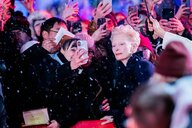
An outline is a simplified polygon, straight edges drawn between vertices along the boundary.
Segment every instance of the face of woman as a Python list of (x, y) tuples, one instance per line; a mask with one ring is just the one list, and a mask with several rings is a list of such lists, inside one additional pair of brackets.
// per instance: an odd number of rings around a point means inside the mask
[(138, 46), (138, 51), (142, 51), (143, 53), (143, 57), (148, 60), (150, 59), (151, 54), (150, 50), (145, 47), (140, 46), (139, 48)]
[(77, 49), (77, 45), (75, 41), (73, 41), (69, 46), (69, 47), (64, 50), (63, 51), (63, 48), (61, 52), (68, 61), (72, 61), (71, 60)]
[(112, 38), (112, 50), (115, 56), (116, 60), (121, 61), (124, 63), (125, 66), (129, 58), (132, 54), (132, 47), (131, 43), (133, 43), (129, 41), (126, 36), (118, 35), (114, 35), (116, 36)]
[(108, 31), (112, 31), (113, 30), (115, 26), (112, 20), (108, 18), (106, 18), (106, 28)]

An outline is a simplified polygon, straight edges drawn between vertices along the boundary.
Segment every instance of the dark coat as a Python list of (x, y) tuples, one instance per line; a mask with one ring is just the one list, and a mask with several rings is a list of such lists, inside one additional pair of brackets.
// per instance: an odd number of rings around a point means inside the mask
[[(99, 108), (101, 104), (103, 99), (102, 88), (99, 84), (94, 74), (94, 70), (96, 70), (91, 66), (88, 67), (83, 69), (77, 69), (76, 71), (80, 73), (74, 77), (68, 77), (64, 82), (63, 86), (59, 86), (61, 87), (57, 88), (57, 92), (61, 92), (61, 90), (65, 91), (65, 94), (67, 94), (67, 99), (73, 106), (72, 110), (69, 111), (66, 115), (63, 108), (67, 109), (66, 107), (66, 103), (63, 102), (63, 100), (55, 100), (56, 102), (60, 102), (61, 105), (62, 103), (62, 107), (56, 109), (57, 113), (56, 115), (62, 127), (68, 127), (75, 124), (76, 123), (81, 120), (98, 119), (102, 116), (102, 114)], [(61, 53), (59, 53), (58, 56), (59, 58), (64, 64), (69, 63)], [(78, 71), (82, 70), (82, 72)]]
[(143, 59), (141, 55), (141, 53), (134, 53), (129, 59), (126, 66), (124, 66), (124, 64), (122, 62), (118, 61), (115, 63), (115, 69), (113, 75), (114, 75), (113, 80), (114, 83), (113, 84), (111, 96), (111, 103), (112, 111), (116, 117), (119, 127), (121, 127), (122, 124), (119, 123), (125, 118), (124, 115), (124, 108), (128, 105), (130, 101), (131, 95), (135, 92), (136, 88), (149, 80), (149, 79), (152, 75), (154, 71), (154, 67), (152, 63)]
[[(6, 112), (5, 108), (3, 95), (2, 91), (1, 78), (0, 79), (0, 128), (5, 128), (6, 126)], [(1, 77), (1, 76), (0, 75), (0, 77)]]
[[(57, 94), (53, 90), (59, 86), (68, 76), (72, 77), (74, 76), (70, 74), (76, 74), (75, 71), (71, 71), (69, 67), (69, 62), (64, 65), (60, 66), (60, 64), (49, 56), (47, 51), (37, 44), (35, 44), (19, 56), (13, 64), (13, 66), (8, 69), (7, 76), (5, 80), (6, 85), (4, 90), (5, 92), (5, 99), (8, 110), (9, 122), (10, 127), (14, 126), (15, 127), (19, 127), (23, 121), (22, 114), (23, 111), (42, 108), (47, 107), (50, 113), (50, 117), (52, 117), (52, 106), (51, 101), (55, 100), (54, 94)], [(62, 94), (66, 94), (63, 91)]]

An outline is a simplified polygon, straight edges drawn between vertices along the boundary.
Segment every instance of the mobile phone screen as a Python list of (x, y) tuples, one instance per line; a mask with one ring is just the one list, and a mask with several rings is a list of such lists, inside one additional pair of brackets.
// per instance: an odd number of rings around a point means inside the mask
[(162, 16), (164, 20), (165, 19), (169, 20), (169, 19), (174, 17), (174, 9), (170, 8), (164, 8), (162, 12)]
[(79, 40), (77, 43), (77, 48), (79, 49), (83, 49), (87, 51), (86, 53), (82, 55), (82, 58), (87, 58), (88, 56), (88, 45), (87, 41), (83, 40)]
[(187, 7), (191, 7), (191, 1), (189, 0), (183, 0), (183, 2), (186, 6)]
[(136, 12), (138, 16), (138, 6), (129, 6), (128, 9), (128, 15), (129, 15)]

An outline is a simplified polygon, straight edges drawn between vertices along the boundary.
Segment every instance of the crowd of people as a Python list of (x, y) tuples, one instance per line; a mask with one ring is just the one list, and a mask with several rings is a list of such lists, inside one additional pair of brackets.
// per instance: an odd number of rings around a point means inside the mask
[[(100, 1), (96, 8), (92, 12), (92, 20), (83, 19), (77, 14), (79, 13), (78, 2), (70, 2), (65, 4), (61, 17), (56, 17), (52, 14), (43, 10), (36, 10), (33, 8), (34, 0), (24, 0), (23, 4), (29, 12), (29, 16), (25, 17), (20, 11), (14, 11), (14, 2), (9, 0), (0, 0), (1, 29), (0, 34), (0, 128), (19, 128), (24, 125), (23, 112), (31, 110), (35, 110), (47, 107), (50, 121), (46, 128), (59, 128), (76, 127), (77, 122), (91, 120), (103, 120), (102, 125), (113, 123), (111, 127), (124, 128), (188, 128), (192, 127), (191, 105), (192, 101), (192, 8), (183, 3), (172, 17), (169, 13), (159, 16), (155, 11), (155, 6), (161, 4), (163, 0), (146, 0), (138, 5), (130, 7), (127, 16), (120, 12), (112, 12), (112, 3), (108, 2)], [(61, 39), (57, 42), (58, 34), (62, 29), (67, 33), (62, 35)], [(81, 47), (81, 43), (86, 43), (87, 49)]]

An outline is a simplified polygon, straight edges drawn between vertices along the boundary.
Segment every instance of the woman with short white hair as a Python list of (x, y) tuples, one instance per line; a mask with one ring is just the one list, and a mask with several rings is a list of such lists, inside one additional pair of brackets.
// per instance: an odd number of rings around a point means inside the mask
[(115, 112), (116, 118), (118, 123), (116, 123), (120, 126), (124, 127), (122, 123), (125, 118), (124, 112), (125, 106), (129, 104), (130, 97), (137, 87), (145, 82), (147, 82), (152, 75), (154, 70), (154, 65), (142, 57), (142, 52), (136, 52), (138, 47), (140, 43), (140, 38), (139, 33), (134, 30), (131, 26), (127, 25), (125, 26), (121, 25), (121, 26), (115, 28), (112, 32), (111, 38), (112, 46), (112, 50), (115, 56), (116, 60), (114, 67), (112, 97), (112, 102), (111, 107), (113, 112)]

